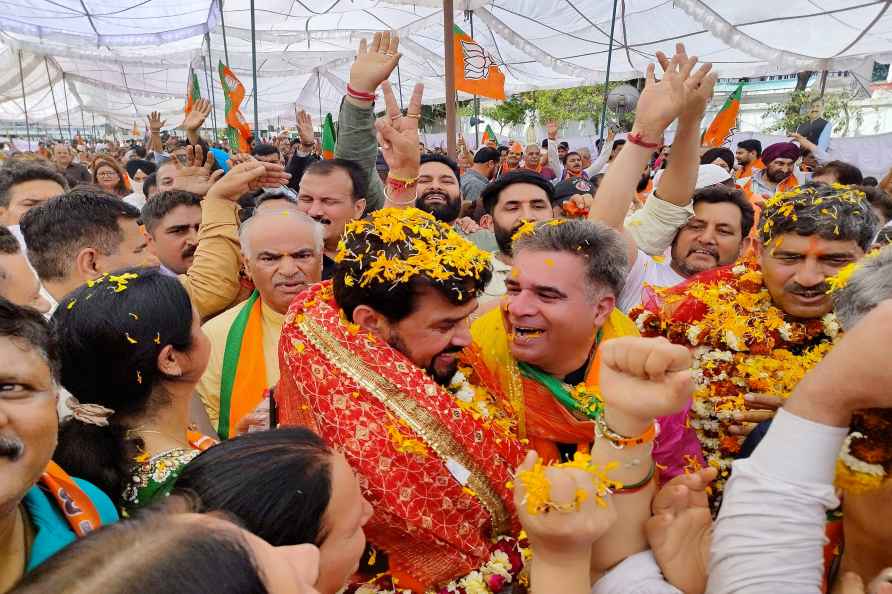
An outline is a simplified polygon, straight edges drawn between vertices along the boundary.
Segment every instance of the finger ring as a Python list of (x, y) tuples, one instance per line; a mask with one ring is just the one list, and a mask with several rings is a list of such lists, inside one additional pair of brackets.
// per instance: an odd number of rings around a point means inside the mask
[(391, 57), (397, 55), (393, 52), (383, 52), (385, 56)]
[(421, 115), (419, 114), (411, 114), (407, 113), (405, 117), (407, 117), (420, 120), (421, 119)]

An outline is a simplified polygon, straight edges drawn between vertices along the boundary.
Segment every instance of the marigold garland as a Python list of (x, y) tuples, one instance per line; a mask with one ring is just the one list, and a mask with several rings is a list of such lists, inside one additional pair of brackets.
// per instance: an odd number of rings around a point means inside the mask
[(833, 313), (819, 319), (804, 321), (790, 319), (774, 304), (768, 291), (763, 285), (761, 272), (754, 261), (748, 259), (733, 266), (728, 277), (712, 283), (694, 281), (683, 292), (661, 289), (654, 291), (665, 310), (674, 312), (668, 320), (656, 307), (636, 307), (629, 313), (643, 336), (666, 336), (673, 342), (692, 348), (695, 389), (690, 425), (696, 431), (708, 463), (721, 471), (715, 485), (721, 491), (735, 454), (740, 450), (742, 438), (728, 432), (736, 413), (748, 410), (744, 396), (748, 393), (763, 393), (787, 397), (809, 369), (813, 367), (827, 354), (841, 329)]

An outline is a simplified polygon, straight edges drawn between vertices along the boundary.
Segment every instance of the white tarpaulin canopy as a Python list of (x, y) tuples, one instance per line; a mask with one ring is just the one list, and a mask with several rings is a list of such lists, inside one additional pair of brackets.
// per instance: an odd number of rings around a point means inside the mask
[[(218, 126), (223, 120), (222, 94), (215, 67), (228, 49), (230, 65), (244, 83), (248, 98), (242, 108), (248, 122), (253, 122), (253, 101), (250, 0), (226, 0), (221, 14), (218, 0), (0, 0), (0, 121), (24, 121), (24, 107), (18, 63), (21, 58), (29, 120), (49, 126), (72, 124), (109, 123), (128, 129), (152, 111), (161, 111), (172, 126), (180, 120), (190, 64), (196, 68), (203, 96), (208, 97), (208, 80), (214, 85)], [(722, 77), (754, 76), (809, 70), (849, 70), (866, 78), (874, 61), (892, 60), (892, 14), (886, 0), (787, 0), (781, 3), (743, 3), (736, 0), (618, 0), (610, 74), (612, 81), (640, 76), (658, 49), (671, 53), (676, 41), (685, 42), (689, 52), (714, 63)], [(425, 82), (425, 103), (442, 103), (445, 97), (442, 3), (436, 0), (255, 0), (257, 90), (260, 126), (293, 123), (295, 107), (318, 113), (336, 113), (358, 40), (376, 31), (397, 30), (401, 36), (402, 61), (391, 82), (400, 82), (406, 101), (415, 82)], [(456, 0), (455, 22), (484, 46), (506, 74), (506, 92), (576, 86), (604, 81), (607, 68), (614, 3), (606, 0)]]

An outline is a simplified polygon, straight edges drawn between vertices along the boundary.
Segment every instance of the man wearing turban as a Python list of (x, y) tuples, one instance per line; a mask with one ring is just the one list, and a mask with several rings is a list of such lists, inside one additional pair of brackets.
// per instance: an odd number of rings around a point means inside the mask
[(795, 164), (800, 156), (800, 149), (796, 144), (789, 142), (780, 142), (769, 146), (762, 152), (762, 158), (765, 168), (754, 172), (749, 182), (744, 186), (744, 190), (753, 202), (758, 204), (780, 192), (784, 192), (798, 186), (806, 180), (797, 178)]

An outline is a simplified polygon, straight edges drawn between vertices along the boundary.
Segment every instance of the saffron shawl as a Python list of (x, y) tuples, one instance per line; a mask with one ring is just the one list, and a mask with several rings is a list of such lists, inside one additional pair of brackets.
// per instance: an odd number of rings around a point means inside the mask
[[(543, 459), (554, 460), (558, 458), (557, 443), (577, 444), (579, 450), (586, 451), (595, 437), (595, 423), (591, 420), (582, 420), (568, 412), (542, 384), (522, 376), (512, 355), (500, 310), (495, 308), (474, 322), (471, 329), (473, 345), (465, 359), (479, 372), (481, 364), (486, 367), (486, 373), (477, 373), (481, 377), (497, 377), (502, 389), (490, 389), (493, 395), (504, 394), (519, 417), (518, 426), (521, 438), (527, 438)], [(659, 466), (661, 481), (666, 481), (690, 468), (705, 464), (696, 434), (687, 428), (688, 407), (675, 415), (659, 418), (660, 434), (655, 441), (653, 456)], [(615, 308), (602, 329), (602, 342), (622, 336), (638, 336), (634, 322)], [(585, 382), (589, 389), (598, 391), (599, 357), (597, 351)]]

